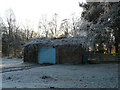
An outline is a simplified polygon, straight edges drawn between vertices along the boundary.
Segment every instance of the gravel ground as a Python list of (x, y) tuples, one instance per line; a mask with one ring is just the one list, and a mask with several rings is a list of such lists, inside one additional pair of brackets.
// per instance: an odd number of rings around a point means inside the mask
[(49, 87), (54, 88), (117, 88), (118, 86), (118, 64), (88, 64), (86, 65), (59, 65), (43, 66), (35, 67), (31, 69), (20, 71), (18, 71), (6, 72), (2, 74), (2, 87), (5, 88), (51, 88)]

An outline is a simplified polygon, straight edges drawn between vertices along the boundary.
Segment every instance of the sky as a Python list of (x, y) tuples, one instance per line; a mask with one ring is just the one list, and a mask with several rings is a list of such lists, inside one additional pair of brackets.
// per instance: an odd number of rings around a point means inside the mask
[(30, 26), (35, 30), (37, 30), (38, 24), (39, 21), (42, 15), (46, 15), (47, 19), (50, 20), (54, 14), (54, 13), (58, 13), (57, 20), (59, 23), (62, 19), (69, 18), (73, 15), (71, 14), (73, 14), (77, 16), (81, 16), (80, 15), (82, 11), (82, 8), (79, 7), (79, 2), (85, 2), (85, 0), (0, 0), (0, 17), (4, 18), (5, 20), (6, 15), (6, 11), (11, 8), (13, 10), (16, 17), (17, 22), (22, 25), (22, 24)]

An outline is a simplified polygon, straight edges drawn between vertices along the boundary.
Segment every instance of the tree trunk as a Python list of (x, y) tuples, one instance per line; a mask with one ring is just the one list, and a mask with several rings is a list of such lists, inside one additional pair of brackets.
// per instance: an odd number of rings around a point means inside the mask
[(9, 58), (9, 40), (8, 42), (8, 53), (7, 54)]
[(108, 52), (108, 47), (106, 52), (107, 54)]
[(115, 52), (118, 53), (119, 53), (118, 49), (120, 48), (118, 48), (119, 42), (118, 37), (115, 37)]
[(112, 47), (110, 47), (110, 53), (111, 55), (111, 51)]
[(14, 56), (16, 56), (16, 48), (14, 48)]
[(119, 50), (118, 45), (118, 43), (116, 41), (115, 46), (115, 52), (118, 53), (119, 53), (118, 48)]

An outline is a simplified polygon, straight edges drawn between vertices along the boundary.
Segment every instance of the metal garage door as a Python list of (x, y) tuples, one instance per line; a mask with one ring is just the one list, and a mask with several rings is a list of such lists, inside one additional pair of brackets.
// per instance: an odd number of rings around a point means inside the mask
[(39, 64), (48, 63), (56, 64), (55, 63), (55, 48), (48, 46), (50, 47), (44, 47), (46, 46), (42, 47), (39, 49), (38, 56)]

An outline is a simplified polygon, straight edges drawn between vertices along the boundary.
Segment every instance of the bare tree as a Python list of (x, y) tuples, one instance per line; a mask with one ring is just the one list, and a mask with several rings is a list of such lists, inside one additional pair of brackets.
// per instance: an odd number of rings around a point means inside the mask
[(52, 19), (54, 28), (55, 32), (54, 30), (54, 36), (56, 36), (57, 28), (57, 18), (58, 14), (56, 12), (53, 16), (53, 21)]
[(10, 52), (10, 46), (12, 41), (12, 37), (14, 36), (12, 36), (15, 25), (16, 20), (15, 17), (14, 13), (12, 9), (9, 9), (7, 12), (7, 20), (8, 34), (8, 57)]
[(40, 36), (43, 37), (49, 37), (48, 33), (49, 35), (48, 26), (48, 22), (46, 18), (46, 16), (42, 16), (42, 18), (39, 22), (39, 26), (38, 27), (40, 31)]
[(64, 33), (64, 35), (62, 36), (68, 37), (69, 33), (70, 26), (70, 22), (69, 19), (63, 19), (61, 24), (60, 27), (60, 31), (61, 29)]

